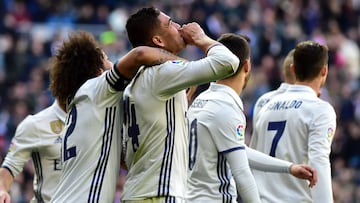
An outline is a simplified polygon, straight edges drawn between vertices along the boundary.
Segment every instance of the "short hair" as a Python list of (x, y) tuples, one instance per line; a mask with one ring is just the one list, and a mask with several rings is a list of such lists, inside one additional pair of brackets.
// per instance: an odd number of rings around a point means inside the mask
[(289, 51), (289, 52), (286, 56), (283, 62), (282, 66), (282, 70), (285, 82), (292, 84), (295, 83), (296, 79), (295, 75), (291, 70), (291, 66), (294, 62), (294, 55), (295, 49), (293, 49)]
[(303, 41), (298, 44), (295, 48), (294, 57), (294, 65), (295, 73), (297, 80), (302, 81), (310, 81), (316, 78), (319, 74), (323, 66), (328, 64), (328, 48), (325, 46), (313, 41)]
[(104, 66), (103, 61), (104, 55), (102, 50), (92, 35), (83, 31), (78, 31), (70, 34), (68, 39), (63, 42), (62, 46), (58, 49), (56, 54), (52, 59), (50, 70), (50, 77), (51, 81), (50, 86), (53, 96), (57, 99), (60, 105), (66, 106), (69, 99), (72, 99), (77, 91), (81, 86), (85, 82), (89, 79), (98, 76), (101, 70)]
[(152, 38), (157, 28), (160, 27), (160, 22), (158, 18), (159, 14), (160, 16), (160, 12), (157, 8), (151, 7), (147, 7), (139, 10), (135, 13), (131, 15), (128, 19), (126, 23), (126, 29), (129, 40), (133, 47), (144, 46), (142, 45), (150, 46), (154, 46), (153, 41), (152, 43)]
[(247, 59), (250, 59), (251, 50), (250, 47), (250, 38), (245, 35), (236, 34), (232, 33), (225, 33), (220, 36), (217, 41), (221, 43), (225, 46), (234, 54), (239, 58), (240, 62), (239, 67), (237, 71), (238, 73), (242, 68), (242, 67)]

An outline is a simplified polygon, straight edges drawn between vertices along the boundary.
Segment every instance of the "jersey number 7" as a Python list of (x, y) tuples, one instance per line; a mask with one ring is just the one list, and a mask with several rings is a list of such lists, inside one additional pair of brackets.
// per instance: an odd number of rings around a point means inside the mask
[(271, 131), (276, 130), (276, 133), (273, 139), (270, 151), (270, 156), (275, 157), (275, 153), (278, 143), (280, 139), (283, 134), (285, 128), (286, 122), (287, 121), (279, 121), (277, 122), (269, 122), (267, 131)]

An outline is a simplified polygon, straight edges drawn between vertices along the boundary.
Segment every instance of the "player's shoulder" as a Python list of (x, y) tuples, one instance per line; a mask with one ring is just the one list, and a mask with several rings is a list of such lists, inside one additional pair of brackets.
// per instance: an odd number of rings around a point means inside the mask
[(54, 105), (51, 105), (33, 115), (31, 115), (27, 116), (27, 120), (30, 120), (36, 122), (40, 122), (57, 118), (56, 114), (56, 110)]
[(330, 104), (331, 103), (320, 98), (317, 98), (313, 105), (313, 109), (319, 112), (322, 112), (335, 113), (335, 110), (334, 107)]

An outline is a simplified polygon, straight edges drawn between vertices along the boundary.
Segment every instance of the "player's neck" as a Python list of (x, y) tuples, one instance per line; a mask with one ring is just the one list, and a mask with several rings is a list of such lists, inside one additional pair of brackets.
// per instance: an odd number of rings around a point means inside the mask
[(315, 79), (316, 80), (308, 81), (298, 81), (294, 84), (307, 86), (311, 88), (315, 91), (317, 95), (320, 95), (321, 93), (321, 82), (319, 80)]
[(217, 81), (218, 84), (221, 84), (229, 86), (231, 88), (239, 95), (241, 94), (244, 84), (244, 79), (239, 78), (235, 78), (231, 77), (233, 78), (228, 78), (220, 80)]

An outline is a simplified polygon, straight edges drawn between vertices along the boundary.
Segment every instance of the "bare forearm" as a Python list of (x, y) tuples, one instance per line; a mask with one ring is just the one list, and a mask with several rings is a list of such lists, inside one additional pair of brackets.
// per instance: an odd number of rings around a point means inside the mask
[(9, 171), (5, 168), (0, 168), (0, 191), (9, 191), (12, 183), (13, 183), (14, 178)]

